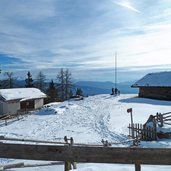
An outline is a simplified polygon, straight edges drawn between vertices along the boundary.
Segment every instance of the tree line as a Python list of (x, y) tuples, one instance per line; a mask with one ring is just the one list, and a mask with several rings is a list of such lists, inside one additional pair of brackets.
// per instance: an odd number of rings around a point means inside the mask
[[(58, 101), (64, 101), (70, 99), (71, 97), (78, 96), (83, 96), (83, 93), (81, 88), (77, 88), (74, 94), (73, 95), (73, 90), (74, 86), (71, 71), (70, 73), (69, 69), (65, 69), (61, 68), (59, 72), (57, 73), (56, 77), (56, 81), (55, 83), (53, 79), (49, 82), (46, 81), (46, 75), (41, 71), (38, 73), (35, 79), (32, 78), (32, 75), (30, 71), (27, 72), (26, 78), (24, 81), (25, 85), (21, 85), (17, 84), (17, 79), (14, 75), (13, 72), (5, 72), (4, 75), (5, 79), (1, 80), (0, 83), (0, 88), (2, 89), (13, 88), (17, 88), (24, 87), (29, 88), (34, 87), (39, 89), (43, 92), (47, 94), (48, 98), (46, 99), (46, 103)], [(1, 74), (1, 69), (0, 72)]]

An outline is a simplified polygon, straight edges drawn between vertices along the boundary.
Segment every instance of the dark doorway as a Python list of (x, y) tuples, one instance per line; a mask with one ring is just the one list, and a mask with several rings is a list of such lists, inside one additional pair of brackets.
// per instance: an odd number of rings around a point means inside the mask
[(34, 109), (34, 100), (30, 100), (26, 101), (22, 101), (20, 104), (20, 109)]

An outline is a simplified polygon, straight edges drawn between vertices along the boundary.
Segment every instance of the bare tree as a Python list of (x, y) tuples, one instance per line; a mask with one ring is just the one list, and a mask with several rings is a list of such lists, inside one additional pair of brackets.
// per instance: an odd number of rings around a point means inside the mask
[(59, 84), (57, 88), (59, 93), (60, 98), (63, 102), (65, 100), (64, 91), (64, 85), (65, 87), (64, 83), (64, 79), (65, 81), (64, 74), (65, 76), (64, 72), (63, 67), (59, 72), (57, 76), (58, 84)]
[(13, 88), (15, 83), (16, 78), (14, 78), (14, 76), (13, 72), (5, 72), (4, 75), (5, 76), (8, 78), (4, 80), (2, 86), (4, 88)]
[(72, 76), (71, 71), (70, 73), (68, 68), (65, 72), (65, 98), (66, 100), (70, 98), (70, 91), (72, 87)]
[(57, 76), (58, 84), (58, 89), (59, 95), (62, 101), (66, 100), (70, 98), (70, 92), (72, 85), (72, 77), (71, 77), (72, 75), (67, 68), (64, 72), (63, 67), (58, 74)]
[(45, 82), (46, 76), (40, 71), (37, 76), (37, 77), (36, 81), (35, 86), (42, 91), (46, 90), (45, 89)]

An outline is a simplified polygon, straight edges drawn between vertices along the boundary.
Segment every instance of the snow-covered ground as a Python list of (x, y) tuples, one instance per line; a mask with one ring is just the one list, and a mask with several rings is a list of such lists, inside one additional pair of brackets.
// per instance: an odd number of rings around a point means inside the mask
[[(47, 105), (40, 110), (18, 121), (12, 123), (6, 126), (0, 126), (0, 134), (6, 137), (15, 138), (35, 139), (42, 140), (59, 141), (63, 141), (64, 136), (73, 137), (75, 143), (97, 144), (101, 144), (102, 139), (108, 140), (110, 142), (115, 143), (121, 143), (114, 146), (129, 146), (131, 143), (122, 144), (122, 142), (128, 140), (128, 125), (130, 122), (130, 114), (126, 112), (128, 108), (133, 108), (133, 119), (135, 123), (140, 123), (144, 124), (148, 120), (149, 115), (153, 114), (154, 115), (158, 112), (163, 113), (171, 111), (171, 102), (169, 101), (150, 100), (150, 99), (137, 98), (136, 95), (122, 95), (115, 97), (108, 95), (97, 95), (88, 97), (83, 100), (77, 101), (72, 100), (60, 103), (52, 103)], [(96, 164), (81, 164), (77, 166), (79, 167), (78, 171), (101, 171), (103, 170), (108, 171), (112, 170), (121, 171), (128, 171), (133, 170), (134, 165), (118, 165)], [(141, 147), (156, 147), (171, 148), (171, 141), (167, 140), (159, 140), (161, 141), (145, 142), (141, 142)], [(50, 166), (46, 167), (17, 169), (12, 170), (20, 170), (24, 171), (29, 170), (51, 170), (49, 171), (57, 170), (62, 171), (64, 166)], [(143, 170), (152, 170), (154, 171), (171, 169), (171, 167), (167, 166), (154, 166), (143, 166)], [(5, 164), (11, 162), (17, 162), (14, 160), (0, 159), (0, 164)]]

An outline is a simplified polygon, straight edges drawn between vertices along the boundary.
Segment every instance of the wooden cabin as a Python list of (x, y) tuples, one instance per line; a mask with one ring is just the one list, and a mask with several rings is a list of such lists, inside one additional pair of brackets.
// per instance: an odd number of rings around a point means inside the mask
[(15, 114), (19, 111), (30, 110), (32, 110), (40, 108), (44, 105), (44, 98), (46, 98), (46, 95), (38, 89), (34, 88), (14, 88), (12, 89), (0, 89), (0, 115), (9, 114)]
[(139, 88), (139, 97), (150, 98), (154, 99), (167, 100), (171, 100), (171, 72), (161, 72), (157, 73), (150, 73), (145, 76), (141, 79), (134, 83), (131, 87), (135, 88)]

